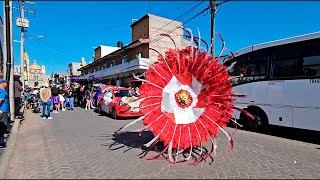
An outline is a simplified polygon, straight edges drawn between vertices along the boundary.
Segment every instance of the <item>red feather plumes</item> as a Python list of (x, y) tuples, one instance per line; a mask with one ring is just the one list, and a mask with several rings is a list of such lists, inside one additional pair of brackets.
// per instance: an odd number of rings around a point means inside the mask
[[(190, 46), (184, 49), (171, 49), (166, 52), (164, 56), (159, 55), (157, 62), (150, 66), (146, 73), (146, 78), (140, 88), (140, 99), (143, 99), (140, 105), (140, 111), (143, 115), (141, 119), (143, 123), (155, 136), (153, 140), (145, 145), (151, 148), (159, 141), (163, 142), (165, 149), (150, 160), (163, 156), (172, 163), (183, 162), (193, 158), (197, 153), (198, 157), (190, 164), (194, 165), (200, 163), (212, 154), (215, 155), (216, 144), (215, 139), (221, 130), (229, 139), (232, 150), (233, 144), (232, 137), (224, 129), (232, 116), (234, 110), (244, 111), (233, 106), (235, 96), (244, 96), (244, 95), (233, 93), (231, 83), (231, 78), (228, 74), (227, 68), (221, 64), (209, 54), (202, 52), (197, 48)], [(203, 145), (210, 140), (212, 146), (210, 151), (206, 150)], [(191, 116), (183, 116), (188, 111)], [(182, 159), (179, 159), (179, 154), (183, 154)]]

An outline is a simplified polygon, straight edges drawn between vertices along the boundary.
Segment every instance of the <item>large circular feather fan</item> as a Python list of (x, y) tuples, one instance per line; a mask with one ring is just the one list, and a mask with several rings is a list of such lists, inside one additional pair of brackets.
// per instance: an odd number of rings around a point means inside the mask
[[(234, 64), (226, 67), (218, 63), (218, 59), (207, 53), (209, 48), (201, 52), (200, 43), (201, 41), (208, 45), (199, 37), (193, 37), (191, 31), (187, 30), (192, 45), (183, 49), (170, 49), (163, 55), (159, 53), (158, 60), (150, 66), (145, 75), (146, 80), (134, 75), (137, 80), (144, 82), (140, 88), (140, 112), (144, 115), (118, 130), (121, 131), (139, 121), (143, 121), (145, 128), (138, 130), (141, 131), (148, 129), (154, 134), (154, 138), (145, 145), (150, 150), (160, 141), (164, 143), (165, 148), (155, 156), (147, 159), (151, 160), (163, 156), (172, 163), (184, 162), (189, 160), (194, 157), (193, 152), (199, 150), (195, 159), (190, 165), (198, 164), (207, 158), (212, 155), (216, 155), (217, 142), (215, 140), (220, 130), (227, 136), (231, 146), (230, 151), (233, 147), (233, 143), (232, 136), (224, 128), (231, 119), (237, 126), (237, 122), (232, 117), (234, 110), (238, 110), (253, 118), (249, 113), (234, 105), (235, 97), (246, 97), (246, 95), (233, 93), (231, 84), (232, 78), (228, 75), (228, 71)], [(211, 142), (211, 151), (204, 151), (204, 143)], [(219, 57), (224, 49), (224, 39), (218, 34), (223, 43)], [(175, 45), (173, 38), (166, 34), (160, 35), (171, 39)], [(182, 153), (182, 159), (178, 158)], [(146, 153), (141, 157), (145, 157)]]

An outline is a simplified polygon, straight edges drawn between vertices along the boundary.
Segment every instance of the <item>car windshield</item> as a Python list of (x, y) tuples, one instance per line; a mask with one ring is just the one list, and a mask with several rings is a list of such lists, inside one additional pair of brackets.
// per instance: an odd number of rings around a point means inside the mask
[(114, 90), (114, 93), (115, 97), (126, 97), (124, 96), (128, 97), (132, 97), (132, 92), (131, 92), (128, 90)]

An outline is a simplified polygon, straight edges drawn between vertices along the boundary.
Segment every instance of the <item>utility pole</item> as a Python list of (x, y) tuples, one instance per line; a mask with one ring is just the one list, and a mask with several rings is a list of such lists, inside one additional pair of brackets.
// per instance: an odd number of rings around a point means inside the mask
[[(24, 40), (25, 32), (25, 28), (23, 25), (21, 28), (21, 32), (20, 49), (20, 68), (21, 78), (22, 78), (21, 80), (23, 84), (23, 87), (25, 87), (24, 70)], [(21, 15), (21, 19), (23, 20), (25, 19), (24, 14), (24, 0), (22, 0), (20, 12), (22, 13), (20, 13)]]
[(35, 2), (21, 0), (21, 7), (12, 7), (18, 9), (20, 12), (20, 17), (18, 18), (16, 18), (16, 22), (17, 26), (21, 28), (21, 32), (20, 49), (20, 72), (22, 76), (21, 75), (21, 80), (23, 84), (23, 86), (25, 86), (25, 82), (24, 71), (25, 70), (24, 65), (24, 58), (25, 50), (24, 45), (26, 28), (30, 27), (29, 26), (29, 22), (28, 19), (25, 18), (24, 13), (26, 11), (28, 16), (29, 11), (30, 12), (33, 12), (35, 16), (36, 11), (25, 9), (24, 3), (29, 4), (35, 5)]
[(211, 20), (211, 53), (214, 59), (215, 55), (214, 50), (215, 45), (214, 47), (215, 33), (214, 26), (215, 22), (214, 19), (215, 21), (216, 7), (215, 0), (210, 0), (210, 4)]
[[(10, 114), (10, 119), (11, 121), (15, 121), (15, 110), (14, 93), (14, 67), (13, 50), (13, 40), (12, 42), (13, 36), (13, 23), (11, 23), (13, 18), (12, 17), (12, 10), (10, 13), (10, 42), (8, 43), (10, 47), (11, 67), (10, 73), (9, 90), (9, 96)], [(13, 6), (11, 0), (9, 4), (10, 8), (11, 10)]]

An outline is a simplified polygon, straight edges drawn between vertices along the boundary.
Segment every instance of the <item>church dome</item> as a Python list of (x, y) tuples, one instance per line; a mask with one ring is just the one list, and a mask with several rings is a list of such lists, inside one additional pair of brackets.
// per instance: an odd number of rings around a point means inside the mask
[(34, 62), (30, 67), (30, 69), (37, 70), (41, 70), (41, 67), (38, 65), (37, 64), (35, 59)]

